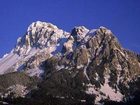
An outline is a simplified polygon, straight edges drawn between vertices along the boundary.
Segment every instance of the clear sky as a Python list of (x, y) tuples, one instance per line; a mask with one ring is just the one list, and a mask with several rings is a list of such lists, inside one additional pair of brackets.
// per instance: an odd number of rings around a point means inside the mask
[(0, 0), (0, 57), (6, 53), (10, 52), (11, 49), (15, 46), (17, 38), (20, 36), (23, 36), (27, 29), (28, 25), (37, 20), (50, 22), (56, 25), (60, 28), (67, 31), (71, 31), (71, 29), (75, 26), (83, 25), (90, 29), (97, 28), (100, 26), (104, 26), (112, 30), (113, 33), (117, 36), (123, 47), (137, 52), (140, 53), (140, 0)]

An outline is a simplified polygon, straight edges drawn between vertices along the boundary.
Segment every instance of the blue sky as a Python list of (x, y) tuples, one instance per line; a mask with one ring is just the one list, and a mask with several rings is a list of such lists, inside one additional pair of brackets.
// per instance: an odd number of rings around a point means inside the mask
[(28, 25), (35, 21), (39, 20), (43, 21), (50, 22), (56, 25), (60, 28), (67, 31), (71, 31), (71, 29), (75, 26), (83, 25), (90, 29), (97, 28), (100, 26), (104, 26), (112, 30), (113, 33), (117, 36), (123, 47), (137, 52), (140, 53), (140, 0), (0, 0), (0, 57), (6, 53), (10, 52), (11, 49), (15, 46), (17, 38), (20, 36), (23, 36), (27, 29)]

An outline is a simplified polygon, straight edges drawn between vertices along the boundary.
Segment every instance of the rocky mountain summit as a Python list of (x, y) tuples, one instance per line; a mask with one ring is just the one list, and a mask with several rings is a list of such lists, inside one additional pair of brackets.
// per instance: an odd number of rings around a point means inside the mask
[(108, 29), (104, 27), (99, 27), (98, 29), (94, 29), (90, 30), (83, 26), (74, 27), (70, 33), (64, 31), (60, 29), (56, 26), (50, 23), (42, 22), (38, 21), (33, 23), (28, 27), (27, 31), (23, 37), (18, 38), (16, 46), (10, 53), (3, 57), (0, 61), (0, 78), (2, 78), (0, 82), (0, 99), (3, 104), (5, 103), (15, 105), (24, 105), (26, 102), (26, 105), (64, 105), (80, 105), (87, 104), (91, 105), (110, 104), (127, 104), (140, 103), (137, 101), (139, 97), (138, 93), (140, 93), (140, 55), (128, 50), (124, 49), (121, 45), (118, 40), (112, 32)]

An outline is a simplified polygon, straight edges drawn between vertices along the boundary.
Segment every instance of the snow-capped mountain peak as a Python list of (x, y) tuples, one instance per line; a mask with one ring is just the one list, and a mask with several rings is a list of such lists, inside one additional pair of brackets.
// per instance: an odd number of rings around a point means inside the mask
[[(32, 23), (28, 28), (23, 37), (18, 37), (16, 46), (10, 53), (3, 57), (0, 61), (0, 74), (4, 74), (14, 72), (23, 72), (28, 75), (32, 77), (36, 76), (40, 78), (41, 76), (42, 81), (39, 87), (39, 91), (43, 91), (42, 93), (46, 92), (46, 94), (49, 94), (56, 98), (61, 97), (79, 100), (86, 100), (86, 96), (90, 96), (94, 100), (96, 104), (100, 104), (103, 100), (122, 101), (129, 99), (137, 89), (133, 86), (131, 84), (136, 82), (140, 74), (140, 55), (132, 52), (123, 48), (120, 44), (118, 40), (110, 30), (102, 26), (96, 29), (90, 30), (83, 26), (74, 27), (70, 33), (63, 31), (53, 24), (39, 21)], [(11, 87), (17, 88), (20, 86), (16, 85)], [(65, 92), (61, 91), (61, 87)]]
[(16, 44), (15, 52), (16, 52), (20, 55), (24, 54), (28, 54), (28, 53), (32, 48), (36, 48), (37, 50), (37, 48), (42, 49), (48, 47), (52, 47), (52, 48), (52, 51), (49, 52), (55, 51), (53, 49), (56, 49), (54, 48), (53, 47), (56, 47), (59, 39), (63, 38), (67, 38), (69, 33), (66, 32), (62, 30), (57, 28), (57, 26), (53, 25), (54, 24), (38, 21), (37, 22), (33, 22), (28, 28), (26, 33), (23, 38), (19, 38), (17, 41), (17, 46)]

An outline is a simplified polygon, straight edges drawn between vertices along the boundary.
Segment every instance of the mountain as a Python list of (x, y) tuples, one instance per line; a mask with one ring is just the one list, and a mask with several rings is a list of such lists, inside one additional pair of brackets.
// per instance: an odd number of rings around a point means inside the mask
[(107, 105), (112, 104), (139, 104), (140, 82), (140, 55), (129, 50), (123, 48), (113, 33), (108, 29), (102, 26), (97, 29), (90, 30), (83, 26), (74, 27), (70, 33), (62, 30), (53, 24), (39, 21), (33, 23), (28, 27), (27, 31), (23, 37), (18, 38), (17, 43), (10, 53), (5, 55), (0, 61), (0, 99), (2, 104), (23, 105), (42, 105), (55, 105), (59, 104), (66, 105), (73, 105), (94, 104), (98, 105), (103, 104)]

